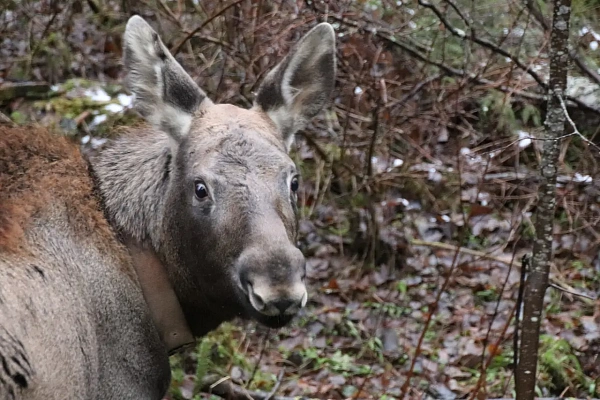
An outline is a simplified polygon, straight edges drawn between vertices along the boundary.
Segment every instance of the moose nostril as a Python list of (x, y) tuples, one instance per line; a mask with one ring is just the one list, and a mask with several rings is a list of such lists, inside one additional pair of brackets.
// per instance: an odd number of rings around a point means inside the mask
[(301, 307), (305, 307), (307, 303), (308, 298), (308, 294), (307, 291), (305, 291), (303, 297), (302, 295), (301, 303)]
[(274, 307), (278, 309), (282, 315), (283, 314), (296, 303), (295, 302), (290, 300), (284, 299), (286, 300), (279, 300), (272, 303)]
[(250, 301), (252, 305), (256, 310), (261, 311), (265, 308), (265, 304), (263, 299), (259, 295), (252, 291), (251, 285), (250, 287), (250, 291), (249, 295)]
[(247, 273), (243, 273), (239, 275), (239, 283), (242, 290), (246, 293), (251, 292), (252, 290), (252, 283), (249, 278), (248, 279)]

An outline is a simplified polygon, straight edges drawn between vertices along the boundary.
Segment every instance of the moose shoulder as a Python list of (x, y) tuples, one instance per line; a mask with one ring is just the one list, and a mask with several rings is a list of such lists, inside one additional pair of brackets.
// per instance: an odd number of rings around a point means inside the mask
[(135, 105), (149, 125), (127, 131), (96, 156), (85, 162), (76, 146), (39, 128), (0, 128), (0, 399), (161, 399), (170, 383), (168, 354), (234, 317), (252, 318), (270, 327), (285, 326), (306, 303), (305, 260), (295, 245), (297, 232), (296, 192), (299, 176), (288, 154), (295, 133), (326, 105), (335, 82), (335, 35), (330, 25), (323, 23), (311, 29), (264, 79), (251, 109), (213, 104), (173, 58), (155, 31), (140, 16), (129, 19), (124, 36), (124, 64), (129, 88), (136, 96)]

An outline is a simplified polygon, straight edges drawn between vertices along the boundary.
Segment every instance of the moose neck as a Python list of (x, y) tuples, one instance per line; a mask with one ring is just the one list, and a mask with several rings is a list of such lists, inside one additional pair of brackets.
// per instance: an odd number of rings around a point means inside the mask
[(170, 183), (171, 151), (169, 139), (165, 134), (149, 129), (145, 129), (125, 134), (112, 145), (90, 160), (91, 165), (109, 221), (120, 234), (131, 255), (141, 289), (158, 331), (169, 352), (173, 351), (194, 341), (176, 294), (164, 265), (156, 251), (159, 247), (159, 237), (163, 220), (165, 194)]
[(170, 353), (194, 342), (194, 338), (190, 330), (174, 290), (169, 280), (167, 272), (154, 251), (141, 247), (133, 240), (126, 240), (125, 243), (132, 257), (138, 280), (151, 315), (162, 339)]

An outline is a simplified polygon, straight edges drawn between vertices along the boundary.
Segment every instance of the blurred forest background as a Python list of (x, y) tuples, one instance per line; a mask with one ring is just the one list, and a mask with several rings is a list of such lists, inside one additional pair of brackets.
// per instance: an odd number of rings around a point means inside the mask
[[(514, 397), (513, 332), (522, 256), (531, 251), (544, 115), (551, 5), (542, 0), (235, 0), (215, 1), (193, 0), (0, 0), (0, 124), (40, 123), (80, 143), (85, 152), (98, 150), (121, 125), (133, 124), (139, 118), (131, 109), (131, 96), (121, 85), (121, 39), (128, 16), (140, 14), (154, 26), (177, 59), (214, 101), (250, 106), (259, 81), (304, 33), (321, 20), (331, 22), (338, 36), (338, 74), (333, 104), (298, 135), (293, 157), (301, 169), (301, 247), (308, 259), (309, 305), (288, 329), (268, 330), (255, 324), (235, 320), (204, 338), (193, 352), (172, 358), (174, 377), (169, 399), (207, 399), (233, 382), (239, 390), (229, 398), (281, 399), (299, 396), (322, 399), (473, 398)], [(600, 0), (574, 0), (569, 50), (572, 61), (565, 107), (578, 130), (564, 139), (561, 146), (554, 231), (554, 259), (542, 325), (537, 394), (546, 397), (600, 397), (600, 100)]]

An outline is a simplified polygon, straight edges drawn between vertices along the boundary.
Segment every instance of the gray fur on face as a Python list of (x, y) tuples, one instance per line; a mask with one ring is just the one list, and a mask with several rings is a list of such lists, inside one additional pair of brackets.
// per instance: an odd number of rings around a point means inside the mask
[[(131, 17), (124, 36), (126, 80), (135, 97), (135, 106), (150, 124), (127, 130), (86, 165), (75, 146), (44, 131), (0, 127), (0, 361), (0, 399), (161, 399), (168, 388), (170, 375), (164, 325), (178, 319), (168, 317), (169, 308), (155, 310), (168, 291), (193, 334), (200, 337), (223, 322), (237, 316), (254, 319), (273, 328), (286, 325), (307, 301), (304, 257), (295, 245), (297, 232), (296, 196), (292, 188), (298, 173), (287, 152), (294, 133), (323, 107), (333, 87), (335, 46), (332, 27), (323, 23), (312, 30), (267, 78), (259, 90), (255, 107), (249, 110), (229, 105), (214, 105), (174, 59), (153, 29), (141, 17)], [(149, 265), (163, 274), (148, 273)], [(166, 289), (154, 294), (152, 288)]]

